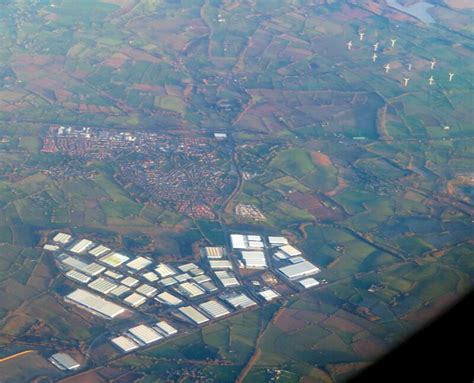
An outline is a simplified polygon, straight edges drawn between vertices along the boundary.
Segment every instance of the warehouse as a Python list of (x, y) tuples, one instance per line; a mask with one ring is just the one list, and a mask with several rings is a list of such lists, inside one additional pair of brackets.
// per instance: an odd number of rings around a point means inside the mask
[(279, 249), (281, 251), (290, 257), (299, 256), (303, 254), (299, 251), (299, 250), (294, 247), (290, 245), (283, 245), (285, 246), (280, 246)]
[(231, 234), (230, 239), (231, 237), (231, 244), (233, 249), (241, 250), (250, 249), (263, 249), (264, 245), (262, 239), (259, 235), (249, 235), (235, 234)]
[(65, 274), (66, 276), (67, 277), (76, 282), (82, 283), (84, 284), (89, 282), (91, 278), (88, 276), (78, 271), (74, 270), (70, 270)]
[(183, 301), (174, 295), (167, 292), (165, 292), (158, 294), (154, 299), (164, 304), (175, 306), (181, 304), (182, 302)]
[(81, 270), (85, 268), (88, 264), (75, 258), (70, 256), (66, 256), (66, 254), (62, 254), (59, 256), (59, 260), (60, 258), (62, 264), (75, 269), (77, 270)]
[(69, 256), (65, 257), (61, 261), (62, 264), (77, 270), (83, 273), (92, 276), (94, 276), (99, 274), (106, 269), (106, 268), (95, 263), (92, 263), (88, 264), (73, 257)]
[(98, 278), (88, 284), (88, 287), (93, 290), (97, 291), (103, 294), (107, 294), (117, 287), (117, 284), (114, 283), (106, 279), (102, 278)]
[(113, 252), (101, 258), (100, 259), (101, 262), (106, 264), (114, 268), (121, 266), (124, 263), (130, 259), (126, 256), (122, 254), (115, 252)]
[(189, 271), (189, 275), (190, 274), (193, 276), (197, 276), (202, 275), (204, 274), (204, 270), (200, 269), (202, 268), (197, 267)]
[(194, 298), (202, 295), (206, 293), (205, 292), (200, 286), (193, 282), (185, 282), (175, 287), (175, 290), (182, 295), (188, 298)]
[(134, 341), (128, 337), (122, 335), (111, 339), (111, 342), (119, 348), (124, 352), (129, 352), (137, 349), (141, 346)]
[(118, 286), (109, 293), (114, 296), (119, 297), (127, 293), (131, 290), (129, 287), (121, 285)]
[(264, 300), (268, 302), (276, 298), (280, 297), (280, 294), (274, 290), (269, 288), (263, 290), (258, 293)]
[(152, 261), (149, 259), (141, 256), (134, 259), (126, 264), (127, 267), (133, 270), (138, 271), (142, 270), (151, 264), (152, 264)]
[(53, 240), (55, 243), (59, 243), (63, 245), (67, 244), (68, 243), (72, 240), (72, 236), (68, 234), (60, 232), (54, 236)]
[(94, 243), (91, 241), (87, 239), (83, 239), (78, 241), (68, 250), (70, 251), (77, 254), (82, 254), (86, 252), (88, 250), (93, 247)]
[(111, 251), (111, 249), (105, 246), (101, 245), (100, 245), (90, 250), (89, 249), (89, 254), (90, 254), (97, 258), (103, 256)]
[(200, 284), (206, 282), (211, 281), (211, 278), (207, 275), (205, 274), (194, 277), (193, 279), (195, 282)]
[(101, 273), (107, 269), (105, 267), (94, 262), (89, 264), (88, 264), (83, 268), (81, 270), (82, 272), (91, 276), (95, 276)]
[(299, 256), (294, 256), (296, 257), (291, 257), (287, 260), (291, 263), (294, 264), (303, 262), (306, 260), (303, 257)]
[(223, 286), (224, 287), (226, 288), (233, 287), (241, 285), (235, 276), (227, 271), (223, 270), (225, 271), (216, 271), (215, 274)]
[(222, 317), (227, 315), (231, 313), (230, 312), (225, 306), (218, 302), (214, 300), (211, 300), (200, 304), (199, 307), (207, 314), (214, 319)]
[(56, 245), (46, 244), (43, 247), (43, 249), (49, 251), (54, 252), (59, 250), (60, 248), (60, 247)]
[(245, 268), (254, 269), (263, 269), (267, 268), (267, 265), (265, 255), (263, 251), (242, 251), (242, 255), (243, 261)]
[(228, 260), (211, 260), (210, 259), (209, 264), (212, 270), (219, 269), (231, 269), (233, 268), (232, 263)]
[(237, 234), (231, 234), (230, 236), (231, 240), (231, 244), (233, 249), (247, 249), (248, 247), (248, 243), (247, 238), (245, 235)]
[(157, 291), (157, 289), (151, 286), (146, 284), (143, 284), (136, 288), (136, 292), (147, 297), (151, 297), (155, 295)]
[(187, 273), (182, 273), (184, 274), (179, 274), (174, 276), (173, 278), (180, 283), (183, 282), (187, 281), (187, 280), (191, 279), (191, 275)]
[(178, 330), (166, 322), (165, 321), (161, 321), (161, 322), (156, 323), (155, 327), (160, 333), (166, 337), (172, 336), (178, 332)]
[(304, 277), (316, 274), (320, 272), (320, 269), (308, 261), (304, 260), (306, 261), (294, 264), (293, 264), (280, 268), (279, 270), (284, 276), (290, 280), (300, 279)]
[(108, 319), (112, 319), (125, 312), (126, 312), (126, 309), (116, 304), (106, 300), (94, 294), (82, 289), (77, 289), (65, 297), (66, 300), (79, 306), (95, 314), (96, 315), (104, 317)]
[(207, 291), (205, 292), (211, 293), (218, 290), (215, 284), (211, 281), (208, 281), (201, 283), (201, 287), (205, 289)]
[(125, 278), (119, 282), (124, 285), (129, 287), (133, 287), (139, 284), (139, 280), (130, 276), (129, 276)]
[(225, 255), (225, 249), (222, 247), (206, 247), (203, 249), (204, 255), (205, 257), (209, 259), (220, 259), (224, 257)]
[(193, 307), (191, 306), (186, 306), (178, 309), (179, 311), (196, 324), (202, 324), (207, 322), (210, 320), (206, 316)]
[(302, 287), (306, 288), (310, 288), (316, 286), (317, 286), (321, 283), (319, 281), (315, 279), (310, 277), (311, 278), (306, 278), (299, 281), (299, 285), (300, 283)]
[(230, 305), (236, 309), (242, 309), (257, 305), (256, 304), (256, 302), (251, 299), (246, 295), (242, 293), (241, 294), (237, 294), (224, 297), (223, 299), (229, 303)]
[(198, 266), (196, 264), (192, 263), (188, 263), (178, 266), (178, 268), (181, 272), (186, 273), (194, 269), (198, 268)]
[(165, 278), (176, 274), (176, 271), (171, 267), (165, 264), (161, 263), (155, 268), (154, 272), (155, 271), (161, 278)]
[(68, 354), (62, 353), (56, 353), (49, 358), (49, 361), (57, 367), (62, 370), (69, 370), (69, 371), (78, 369), (80, 366), (80, 364), (70, 356)]
[(167, 277), (169, 278), (165, 278), (160, 281), (160, 284), (164, 286), (170, 286), (174, 285), (178, 283), (178, 281), (172, 277)]
[(278, 236), (269, 236), (268, 239), (268, 241), (271, 247), (276, 247), (286, 245), (288, 244), (288, 240), (284, 237)]
[(111, 270), (106, 270), (103, 274), (115, 280), (117, 280), (123, 277), (123, 274), (117, 273)]
[(155, 273), (150, 271), (151, 272), (147, 272), (142, 275), (143, 277), (144, 278), (150, 282), (155, 282), (159, 280), (159, 278)]
[(143, 296), (137, 293), (133, 293), (123, 299), (123, 302), (130, 306), (134, 308), (136, 308), (140, 306), (146, 302), (146, 298)]
[(141, 344), (147, 345), (157, 341), (164, 337), (152, 328), (145, 325), (138, 325), (128, 330), (128, 333), (132, 335), (134, 340), (138, 340)]

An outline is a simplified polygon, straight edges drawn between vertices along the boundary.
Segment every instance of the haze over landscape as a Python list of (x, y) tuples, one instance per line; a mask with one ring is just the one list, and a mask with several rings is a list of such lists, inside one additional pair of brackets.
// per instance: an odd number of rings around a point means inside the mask
[(474, 4), (463, 0), (0, 0), (0, 383), (177, 382), (345, 382), (461, 299), (473, 286), (474, 155), (473, 94)]

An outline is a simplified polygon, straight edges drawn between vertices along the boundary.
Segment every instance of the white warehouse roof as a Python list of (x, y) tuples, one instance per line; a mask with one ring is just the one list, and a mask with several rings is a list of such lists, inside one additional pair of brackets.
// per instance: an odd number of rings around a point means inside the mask
[(145, 344), (149, 344), (157, 341), (163, 338), (163, 336), (157, 332), (157, 331), (152, 328), (145, 325), (139, 325), (137, 326), (129, 329), (128, 332), (134, 336), (134, 337), (140, 341)]
[(247, 268), (262, 269), (267, 268), (267, 265), (265, 255), (263, 251), (242, 251), (242, 255), (243, 261), (246, 267)]
[(321, 283), (319, 281), (315, 279), (310, 277), (311, 278), (306, 278), (299, 281), (300, 284), (305, 288), (310, 288), (316, 286), (317, 286)]
[(124, 285), (129, 287), (133, 287), (137, 285), (139, 282), (139, 280), (130, 276), (127, 277), (120, 281), (120, 283)]
[(205, 294), (205, 291), (197, 284), (193, 282), (184, 282), (179, 285), (175, 288), (179, 293), (189, 298), (192, 298)]
[(63, 370), (75, 370), (79, 368), (80, 364), (70, 356), (68, 354), (62, 353), (56, 353), (49, 358), (50, 361), (59, 368)]
[(268, 238), (268, 242), (273, 246), (277, 246), (289, 244), (287, 238), (280, 236), (269, 236)]
[(127, 337), (122, 335), (111, 339), (111, 342), (118, 346), (122, 351), (127, 352), (134, 350), (140, 347), (136, 342), (131, 339)]
[(286, 277), (291, 280), (299, 279), (308, 276), (316, 274), (320, 272), (319, 268), (308, 261), (304, 261), (299, 263), (293, 264), (280, 268), (279, 271)]
[(125, 302), (125, 303), (135, 308), (141, 306), (144, 302), (145, 304), (146, 299), (145, 297), (137, 293), (133, 293), (131, 294), (122, 300)]
[(117, 284), (114, 283), (106, 279), (102, 278), (98, 278), (88, 284), (88, 287), (103, 294), (107, 294), (117, 287)]
[(285, 245), (279, 247), (280, 250), (289, 256), (298, 256), (302, 254), (301, 251), (290, 245)]
[(232, 263), (228, 260), (209, 260), (209, 262), (211, 269), (232, 269)]
[(157, 323), (156, 323), (155, 327), (157, 328), (159, 332), (160, 332), (165, 336), (167, 337), (175, 334), (179, 331), (165, 321), (161, 321)]
[(167, 292), (163, 292), (156, 296), (155, 299), (162, 303), (170, 305), (178, 305), (183, 302), (182, 301), (182, 300), (172, 294), (171, 294)]
[(68, 234), (60, 232), (54, 236), (53, 241), (57, 243), (66, 244), (68, 243), (72, 240), (72, 236)]
[(111, 251), (111, 249), (105, 246), (101, 245), (100, 245), (90, 250), (89, 249), (89, 254), (93, 255), (95, 257), (99, 257), (104, 255)]
[(97, 315), (103, 316), (109, 319), (115, 318), (117, 316), (125, 312), (126, 309), (116, 304), (111, 302), (85, 290), (81, 289), (77, 289), (71, 293), (66, 296), (66, 299), (72, 302), (77, 304), (82, 307), (87, 309)]
[(195, 323), (197, 324), (201, 324), (209, 321), (209, 319), (203, 314), (193, 307), (191, 306), (186, 306), (178, 309), (179, 311)]
[(70, 249), (70, 251), (77, 254), (81, 254), (83, 253), (92, 247), (94, 244), (93, 242), (87, 239), (82, 239), (75, 243)]
[(205, 255), (207, 258), (214, 259), (219, 259), (224, 257), (225, 253), (225, 249), (222, 247), (205, 247), (204, 250)]
[(219, 318), (226, 315), (230, 314), (230, 312), (225, 306), (218, 302), (214, 300), (211, 300), (200, 304), (199, 307), (210, 316), (213, 318)]
[(224, 299), (235, 308), (237, 309), (250, 307), (256, 305), (256, 302), (255, 302), (246, 295), (242, 293), (240, 294), (233, 295), (225, 298)]
[(147, 297), (150, 297), (156, 294), (157, 290), (157, 289), (151, 286), (146, 284), (143, 284), (136, 288), (136, 292), (141, 294)]
[(228, 271), (222, 270), (224, 271), (216, 271), (215, 274), (221, 283), (225, 288), (230, 287), (239, 286), (240, 284), (236, 277), (232, 274), (231, 275)]
[(239, 234), (231, 234), (230, 238), (231, 238), (232, 249), (246, 249), (248, 246), (247, 240), (246, 236)]
[(171, 267), (163, 263), (161, 263), (155, 268), (155, 272), (160, 275), (161, 278), (163, 278), (171, 276), (177, 273), (176, 272), (172, 267)]
[(137, 271), (141, 270), (145, 268), (151, 264), (153, 262), (149, 259), (141, 256), (134, 259), (126, 264), (127, 267)]
[(279, 297), (280, 295), (279, 293), (272, 289), (268, 288), (268, 289), (263, 290), (258, 293), (261, 297), (267, 301), (270, 301), (274, 299)]
[(65, 275), (69, 278), (77, 282), (83, 283), (87, 283), (89, 282), (91, 278), (88, 276), (78, 271), (74, 270), (69, 270)]

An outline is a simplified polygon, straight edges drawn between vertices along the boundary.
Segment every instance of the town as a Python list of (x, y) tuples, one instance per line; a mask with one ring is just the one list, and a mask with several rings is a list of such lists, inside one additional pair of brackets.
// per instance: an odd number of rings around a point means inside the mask
[[(197, 218), (215, 219), (215, 212), (235, 186), (236, 178), (231, 169), (229, 155), (226, 145), (220, 138), (213, 141), (211, 137), (204, 136), (176, 137), (172, 135), (142, 132), (133, 133), (108, 129), (78, 128), (59, 126), (51, 126), (43, 140), (42, 153), (59, 153), (84, 161), (104, 160), (114, 164), (117, 171), (116, 179), (125, 185), (132, 184), (142, 190), (154, 200), (170, 204), (177, 212)], [(58, 177), (66, 177), (71, 174), (77, 174), (77, 166), (74, 171), (63, 165), (59, 165), (48, 170), (51, 175)]]
[[(129, 319), (135, 322), (134, 326), (109, 333), (109, 340), (121, 352), (127, 353), (206, 324), (248, 309), (252, 309), (279, 298), (326, 283), (324, 279), (317, 280), (313, 277), (321, 272), (320, 268), (304, 258), (301, 251), (289, 243), (288, 239), (282, 236), (272, 236), (264, 237), (258, 234), (230, 234), (230, 248), (215, 246), (204, 246), (199, 249), (199, 260), (195, 262), (157, 262), (146, 256), (134, 256), (128, 253), (114, 250), (85, 238), (74, 238), (71, 234), (60, 232), (53, 234), (51, 240), (42, 247), (52, 254), (57, 267), (67, 280), (70, 291), (64, 297), (64, 303), (79, 308), (105, 320)], [(71, 363), (72, 369), (80, 368), (77, 364)], [(156, 319), (150, 321), (150, 316)]]

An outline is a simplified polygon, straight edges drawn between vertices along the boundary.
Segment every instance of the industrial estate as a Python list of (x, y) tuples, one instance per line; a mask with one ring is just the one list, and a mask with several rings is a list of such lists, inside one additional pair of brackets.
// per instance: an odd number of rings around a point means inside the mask
[[(242, 310), (254, 308), (290, 293), (324, 284), (325, 280), (314, 279), (321, 269), (303, 257), (302, 252), (288, 242), (287, 238), (280, 236), (263, 236), (256, 234), (230, 234), (230, 247), (202, 247), (200, 251), (201, 259), (194, 263), (158, 263), (145, 256), (135, 256), (119, 252), (85, 238), (75, 238), (69, 234), (60, 232), (53, 235), (50, 242), (42, 247), (53, 254), (57, 267), (71, 282), (71, 291), (64, 296), (64, 303), (73, 305), (105, 320), (136, 317), (138, 322), (133, 327), (125, 328), (110, 334), (110, 342), (123, 352), (129, 352), (173, 336), (190, 326), (199, 326), (229, 316)], [(67, 365), (69, 369), (78, 369), (77, 365), (69, 361), (59, 363), (56, 357), (50, 360), (57, 366)], [(140, 313), (155, 317), (157, 321), (140, 322)]]

